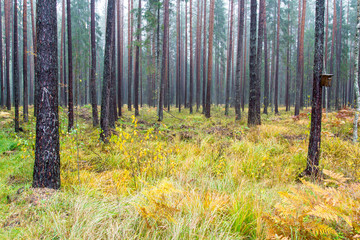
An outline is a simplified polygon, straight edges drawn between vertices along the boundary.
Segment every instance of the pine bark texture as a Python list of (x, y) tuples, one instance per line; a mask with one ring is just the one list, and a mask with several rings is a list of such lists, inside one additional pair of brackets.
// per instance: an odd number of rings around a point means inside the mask
[(39, 87), (39, 99), (38, 112), (36, 122), (36, 134), (35, 157), (35, 161), (33, 177), (33, 187), (60, 189), (60, 165), (59, 142), (59, 127), (58, 104), (58, 69), (57, 34), (56, 1), (50, 0), (38, 0), (36, 5), (37, 33), (37, 60), (36, 77)]
[(67, 20), (68, 40), (68, 132), (69, 130), (70, 132), (74, 125), (74, 119), (73, 100), (73, 74), (72, 53), (72, 38), (71, 17), (71, 5), (70, 0), (67, 0)]
[(13, 55), (12, 53), (13, 61), (12, 65), (13, 69), (13, 94), (14, 98), (15, 116), (15, 132), (18, 132), (20, 127), (19, 126), (19, 113), (20, 93), (19, 70), (18, 48), (18, 31), (17, 10), (18, 12), (17, 4), (17, 0), (14, 0), (14, 5), (13, 11), (14, 9), (13, 20)]
[[(212, 80), (213, 54), (213, 41), (214, 21), (214, 14), (215, 0), (211, 0), (210, 3), (209, 23), (209, 38), (208, 55), (208, 59), (207, 78), (207, 86), (206, 103), (206, 107), (205, 116), (209, 119), (211, 115), (210, 111), (211, 97), (211, 84)], [(206, 62), (205, 60), (204, 65)], [(206, 72), (202, 73), (205, 74), (205, 73)]]
[(95, 0), (91, 0), (91, 27), (91, 60), (90, 81), (90, 95), (92, 107), (92, 111), (93, 125), (95, 127), (99, 125), (98, 115), (97, 102), (96, 81), (96, 43), (95, 22)]

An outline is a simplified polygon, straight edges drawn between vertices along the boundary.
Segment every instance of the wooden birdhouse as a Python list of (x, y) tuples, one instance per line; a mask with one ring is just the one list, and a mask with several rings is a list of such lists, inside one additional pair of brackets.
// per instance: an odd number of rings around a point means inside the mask
[(326, 87), (331, 87), (331, 83), (333, 74), (322, 74), (321, 77), (321, 86)]

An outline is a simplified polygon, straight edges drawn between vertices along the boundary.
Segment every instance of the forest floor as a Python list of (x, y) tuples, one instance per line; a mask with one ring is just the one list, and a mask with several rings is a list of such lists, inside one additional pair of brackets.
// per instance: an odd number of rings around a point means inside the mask
[(279, 115), (262, 115), (262, 126), (247, 128), (245, 113), (241, 121), (234, 122), (234, 112), (225, 117), (223, 107), (215, 107), (212, 111), (212, 117), (208, 120), (200, 113), (189, 114), (186, 108), (180, 113), (174, 109), (170, 113), (164, 112), (164, 122), (157, 122), (155, 108), (142, 107), (139, 118), (135, 118), (131, 112), (124, 111), (124, 116), (119, 121), (109, 144), (99, 142), (99, 129), (92, 127), (91, 108), (87, 105), (76, 111), (76, 129), (67, 134), (66, 110), (60, 109), (61, 191), (31, 188), (34, 157), (35, 133), (35, 119), (31, 116), (28, 123), (20, 122), (24, 132), (13, 133), (13, 113), (0, 109), (0, 239), (210, 239), (258, 239), (287, 237), (294, 239), (346, 239), (359, 237), (360, 209), (360, 188), (357, 183), (360, 179), (360, 145), (351, 142), (353, 111), (346, 110), (323, 115), (323, 122), (320, 165), (329, 179), (315, 184), (297, 179), (298, 174), (304, 170), (306, 162), (310, 124), (309, 109), (304, 111), (296, 120), (282, 108)]

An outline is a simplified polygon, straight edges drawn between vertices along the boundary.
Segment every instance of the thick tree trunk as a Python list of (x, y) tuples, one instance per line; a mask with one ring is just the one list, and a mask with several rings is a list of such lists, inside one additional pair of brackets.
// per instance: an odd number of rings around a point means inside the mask
[(163, 44), (163, 50), (162, 63), (161, 74), (160, 91), (160, 95), (158, 107), (158, 121), (162, 121), (163, 119), (163, 111), (164, 91), (165, 91), (164, 86), (167, 81), (168, 83), (168, 49), (169, 19), (169, 0), (165, 0), (164, 5), (164, 23)]
[(106, 25), (105, 44), (104, 60), (103, 83), (102, 93), (101, 112), (101, 116), (100, 123), (102, 131), (100, 135), (101, 139), (106, 143), (109, 141), (110, 131), (109, 120), (111, 105), (110, 107), (111, 93), (111, 64), (112, 46), (111, 42), (112, 42), (113, 27), (115, 18), (115, 0), (108, 0), (107, 13)]
[(250, 35), (250, 59), (249, 64), (250, 72), (249, 95), (249, 103), (248, 124), (249, 126), (260, 125), (261, 123), (260, 112), (256, 109), (261, 109), (256, 105), (260, 104), (260, 84), (257, 80), (256, 73), (257, 66), (256, 59), (256, 33), (257, 11), (257, 4), (256, 0), (251, 0)]
[(243, 54), (243, 49), (247, 46), (243, 46), (243, 42), (244, 20), (244, 0), (239, 0), (238, 7), (239, 11), (238, 12), (238, 31), (237, 56), (236, 69), (235, 90), (235, 119), (240, 121), (241, 117), (241, 109), (240, 111), (241, 103), (241, 70), (242, 64), (241, 66), (241, 61)]
[(19, 132), (19, 113), (20, 93), (19, 70), (18, 49), (18, 31), (17, 10), (18, 12), (17, 4), (17, 0), (14, 0), (14, 5), (13, 11), (14, 9), (13, 20), (13, 56), (12, 54), (13, 60), (13, 65), (12, 63), (13, 69), (13, 84), (15, 113), (15, 117), (14, 121), (15, 125), (15, 132)]
[(38, 112), (36, 122), (36, 133), (35, 160), (33, 176), (33, 187), (43, 187), (56, 189), (60, 188), (60, 165), (59, 142), (59, 127), (58, 104), (58, 69), (57, 34), (56, 1), (50, 0), (38, 0), (36, 5), (37, 17), (37, 38), (39, 42), (37, 44), (37, 64), (36, 72), (39, 89), (39, 96), (43, 96), (39, 99)]
[(68, 40), (68, 130), (69, 132), (73, 128), (74, 122), (73, 97), (73, 76), (72, 55), (72, 40), (71, 19), (71, 5), (70, 0), (67, 0), (67, 20)]
[(230, 80), (231, 68), (232, 50), (233, 41), (232, 43), (233, 22), (233, 2), (235, 1), (231, 0), (230, 12), (230, 16), (229, 37), (229, 41), (227, 57), (227, 63), (226, 78), (226, 82), (225, 101), (225, 115), (228, 115), (229, 113), (229, 108), (230, 88)]
[(324, 0), (316, 0), (315, 41), (314, 65), (313, 76), (313, 89), (312, 102), (311, 123), (311, 127), (309, 145), (308, 153), (307, 164), (306, 168), (302, 175), (310, 175), (314, 178), (318, 176), (319, 170), (320, 147), (321, 141), (321, 124), (322, 112), (321, 103), (322, 97), (321, 76), (323, 68), (323, 60), (324, 38)]
[[(211, 99), (211, 88), (212, 76), (213, 56), (213, 41), (214, 21), (214, 12), (215, 0), (211, 0), (210, 3), (209, 24), (209, 39), (208, 54), (207, 83), (206, 103), (206, 107), (205, 116), (209, 119), (211, 115), (210, 111)], [(204, 9), (204, 16), (206, 20), (206, 13)], [(206, 23), (204, 20), (204, 25), (205, 27)], [(206, 3), (204, 7), (206, 10)], [(204, 63), (205, 64), (206, 62), (206, 58)], [(205, 74), (205, 73), (206, 72), (202, 73)]]
[(140, 46), (139, 46), (141, 43), (141, 0), (139, 0), (138, 12), (137, 25), (137, 32), (136, 30), (137, 38), (137, 42), (135, 52), (135, 64), (134, 85), (134, 100), (135, 116), (139, 116), (139, 78), (140, 58)]

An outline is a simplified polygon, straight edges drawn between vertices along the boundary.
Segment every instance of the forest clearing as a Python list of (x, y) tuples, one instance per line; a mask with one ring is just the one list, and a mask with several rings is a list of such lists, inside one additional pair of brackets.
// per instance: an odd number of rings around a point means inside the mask
[(359, 230), (359, 181), (360, 147), (351, 143), (353, 112), (347, 109), (323, 117), (321, 168), (332, 172), (317, 186), (309, 182), (301, 183), (295, 178), (305, 168), (309, 134), (309, 115), (306, 109), (297, 120), (280, 108), (281, 115), (262, 114), (263, 122), (261, 126), (249, 129), (244, 120), (235, 123), (233, 111), (227, 118), (223, 116), (223, 107), (215, 107), (212, 119), (208, 119), (199, 113), (191, 115), (174, 111), (165, 114), (163, 122), (157, 122), (155, 108), (144, 107), (141, 111), (142, 115), (136, 118), (127, 111), (118, 122), (108, 145), (100, 142), (98, 129), (92, 127), (90, 106), (86, 106), (75, 111), (75, 128), (69, 134), (66, 129), (67, 123), (66, 111), (60, 109), (61, 190), (56, 192), (52, 190), (31, 189), (34, 157), (35, 120), (32, 116), (23, 127), (23, 132), (14, 135), (12, 128), (12, 112), (0, 112), (0, 177), (0, 227), (0, 238), (5, 239), (183, 239), (261, 239), (282, 235), (297, 239), (322, 239), (326, 237), (340, 239), (356, 238)]

